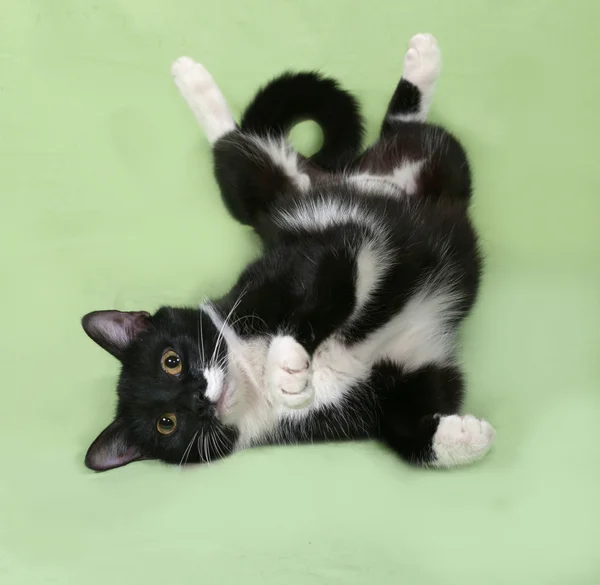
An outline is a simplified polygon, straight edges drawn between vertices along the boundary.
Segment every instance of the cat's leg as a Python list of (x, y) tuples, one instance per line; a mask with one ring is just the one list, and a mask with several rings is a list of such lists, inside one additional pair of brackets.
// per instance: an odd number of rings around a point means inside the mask
[(441, 55), (435, 36), (428, 34), (417, 34), (410, 39), (408, 48), (404, 58), (404, 68), (402, 77), (389, 104), (384, 123), (384, 127), (393, 125), (399, 122), (425, 122), (433, 96), (435, 85), (441, 69)]
[(224, 97), (209, 72), (200, 64), (187, 57), (181, 57), (172, 66), (174, 81), (213, 147), (214, 171), (224, 202), (235, 219), (256, 228), (259, 221), (264, 218), (278, 194), (289, 192), (304, 192), (310, 187), (311, 179), (304, 169), (306, 161), (295, 152), (286, 141), (284, 133), (274, 128), (272, 134), (259, 134), (238, 129)]
[(382, 365), (377, 367), (374, 381), (383, 393), (381, 428), (381, 440), (399, 454), (403, 459), (412, 464), (436, 467), (452, 467), (472, 463), (482, 458), (489, 451), (496, 433), (490, 424), (471, 415), (457, 415), (463, 395), (463, 384), (461, 372), (454, 366), (429, 365), (415, 372), (404, 374), (396, 366)]
[[(423, 181), (429, 174), (438, 178), (440, 173), (430, 171), (431, 164), (438, 159), (445, 159), (444, 155), (452, 138), (442, 129), (425, 123), (441, 67), (441, 55), (435, 38), (429, 34), (417, 34), (410, 39), (408, 48), (404, 57), (404, 68), (402, 76), (391, 99), (381, 127), (381, 140), (365, 153), (358, 166), (362, 172), (355, 180), (369, 187), (368, 180), (375, 176), (401, 188), (400, 194), (412, 196), (420, 192), (429, 192), (429, 185), (424, 189)], [(437, 184), (433, 186), (437, 193), (440, 189)], [(390, 148), (391, 140), (395, 146)]]
[(310, 186), (310, 178), (303, 168), (303, 161), (291, 148), (283, 138), (263, 138), (237, 131), (226, 134), (213, 145), (214, 172), (224, 202), (233, 217), (244, 224), (253, 226), (261, 236), (261, 223), (269, 216), (279, 197), (305, 192)]
[(309, 354), (292, 336), (277, 335), (272, 339), (268, 353), (265, 370), (265, 376), (269, 392), (274, 401), (287, 407), (297, 409), (306, 407), (311, 403), (314, 397), (314, 390), (310, 382), (311, 374), (311, 362)]
[(188, 57), (181, 57), (174, 62), (172, 69), (172, 73), (175, 83), (199, 124), (202, 128), (211, 144), (229, 132), (233, 131), (236, 127), (233, 116), (223, 95), (210, 73), (200, 64)]
[[(471, 196), (471, 181), (470, 168), (465, 151), (457, 139), (444, 128), (426, 123), (437, 79), (441, 69), (441, 54), (436, 40), (431, 34), (416, 34), (410, 41), (404, 60), (404, 69), (402, 77), (389, 104), (381, 129), (381, 148), (376, 144), (372, 150), (366, 153), (360, 168), (368, 173), (384, 174), (387, 180), (401, 188), (403, 194), (448, 199), (468, 203)], [(395, 145), (389, 148), (390, 140)]]

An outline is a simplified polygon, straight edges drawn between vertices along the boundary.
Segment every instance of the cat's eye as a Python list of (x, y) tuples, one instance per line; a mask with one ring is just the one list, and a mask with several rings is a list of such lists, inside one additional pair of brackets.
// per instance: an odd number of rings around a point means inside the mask
[(163, 415), (157, 420), (156, 427), (159, 433), (163, 435), (168, 435), (172, 434), (175, 430), (177, 426), (177, 419), (175, 413), (168, 413)]
[(161, 360), (161, 365), (163, 370), (167, 373), (174, 376), (178, 376), (182, 370), (182, 363), (181, 359), (177, 353), (173, 350), (168, 350), (163, 353)]

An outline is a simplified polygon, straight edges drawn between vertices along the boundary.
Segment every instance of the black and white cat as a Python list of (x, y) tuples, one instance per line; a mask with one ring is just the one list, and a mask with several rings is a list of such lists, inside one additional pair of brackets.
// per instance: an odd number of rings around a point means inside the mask
[[(107, 470), (141, 459), (159, 459), (168, 463), (206, 462), (258, 445), (374, 438), (385, 443), (408, 462), (445, 468), (481, 459), (493, 442), (494, 430), (485, 420), (459, 415), (464, 389), (457, 353), (457, 329), (475, 301), (481, 268), (477, 239), (467, 214), (471, 191), (470, 168), (462, 147), (448, 131), (425, 122), (441, 62), (436, 39), (423, 33), (411, 39), (404, 60), (404, 72), (389, 105), (377, 143), (361, 153), (362, 123), (355, 99), (333, 81), (312, 73), (286, 74), (272, 81), (255, 96), (238, 126), (213, 78), (201, 65), (184, 56), (172, 66), (175, 82), (213, 146), (215, 175), (225, 203), (236, 220), (253, 227), (264, 243), (264, 255), (246, 268), (230, 293), (195, 308), (162, 307), (156, 313), (100, 311), (85, 315), (82, 325), (89, 336), (121, 361), (116, 418), (90, 446), (85, 463), (94, 470)], [(308, 160), (292, 150), (285, 138), (293, 124), (308, 117), (322, 125), (325, 145)]]

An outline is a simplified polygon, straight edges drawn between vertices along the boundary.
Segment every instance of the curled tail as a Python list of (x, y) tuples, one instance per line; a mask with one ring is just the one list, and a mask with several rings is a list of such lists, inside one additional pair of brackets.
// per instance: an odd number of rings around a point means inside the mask
[(331, 171), (340, 170), (347, 166), (360, 154), (364, 130), (358, 102), (334, 80), (313, 72), (292, 73), (288, 72), (276, 78), (260, 89), (245, 111), (241, 123), (241, 130), (261, 136), (285, 136), (295, 124), (307, 120), (312, 120), (321, 126), (325, 140), (320, 150), (309, 159), (322, 168)]

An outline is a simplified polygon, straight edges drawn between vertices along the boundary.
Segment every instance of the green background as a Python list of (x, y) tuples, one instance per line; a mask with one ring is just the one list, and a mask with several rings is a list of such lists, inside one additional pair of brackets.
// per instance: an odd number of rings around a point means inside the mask
[[(598, 350), (600, 343), (599, 3), (528, 0), (451, 1), (231, 0), (0, 0), (0, 228), (1, 248), (0, 583), (5, 584), (307, 584), (515, 584), (598, 585), (600, 581), (600, 407)], [(488, 260), (480, 302), (464, 330), (464, 354), (469, 386), (468, 410), (491, 421), (497, 429), (497, 446), (483, 462), (465, 470), (432, 472), (410, 469), (375, 444), (257, 449), (208, 467), (179, 470), (148, 461), (97, 476), (82, 466), (85, 450), (111, 416), (118, 363), (88, 340), (79, 326), (80, 315), (97, 308), (154, 309), (162, 302), (195, 303), (206, 295), (224, 291), (257, 250), (255, 238), (226, 215), (212, 178), (209, 147), (170, 80), (170, 62), (185, 53), (209, 67), (237, 114), (259, 84), (286, 68), (318, 68), (339, 78), (362, 98), (372, 139), (400, 74), (407, 41), (413, 33), (430, 31), (438, 37), (445, 62), (431, 116), (457, 133), (471, 154), (477, 184), (473, 212)], [(315, 148), (316, 135), (305, 127), (296, 144)]]

